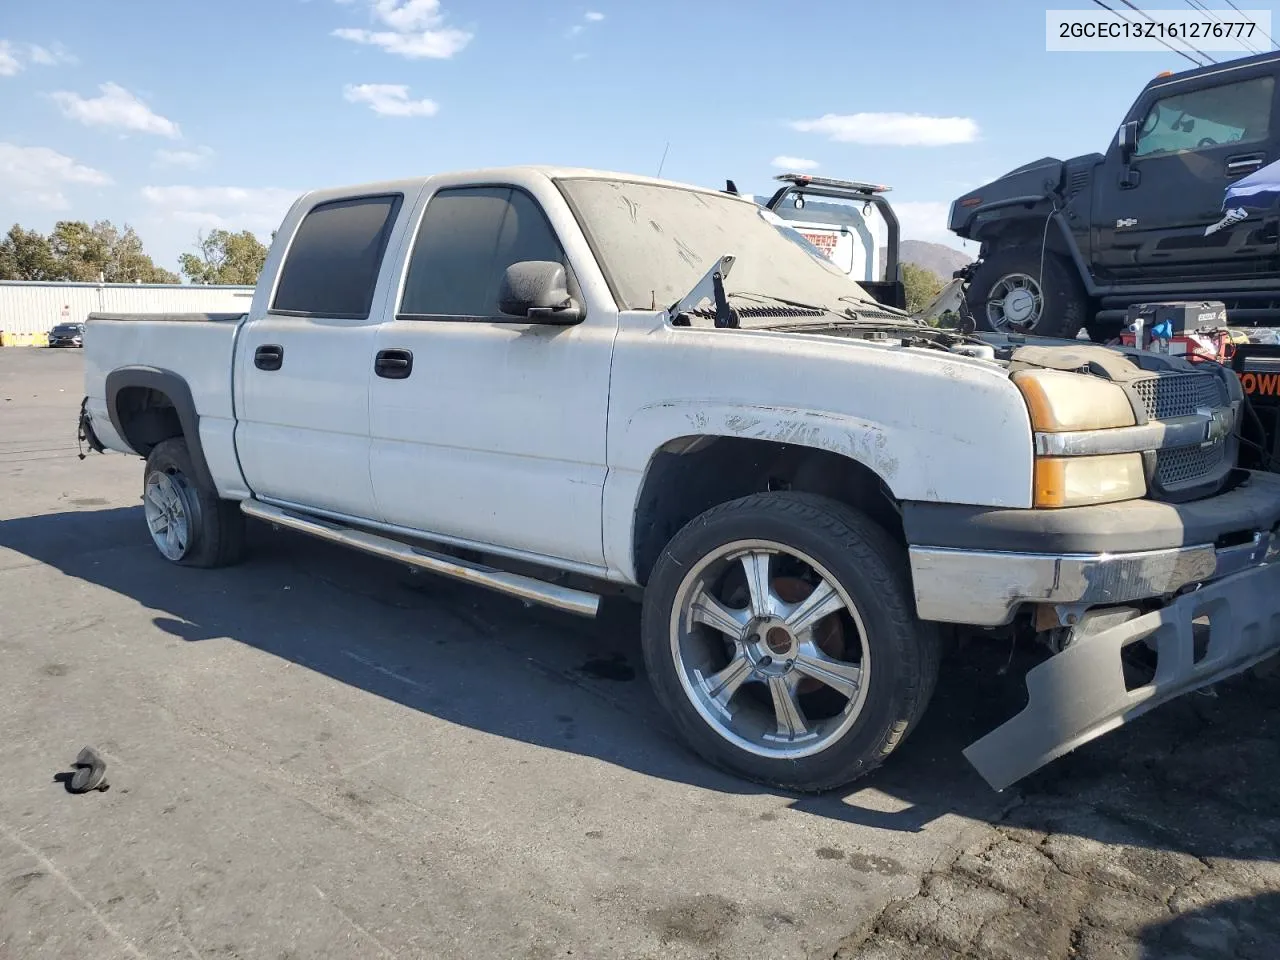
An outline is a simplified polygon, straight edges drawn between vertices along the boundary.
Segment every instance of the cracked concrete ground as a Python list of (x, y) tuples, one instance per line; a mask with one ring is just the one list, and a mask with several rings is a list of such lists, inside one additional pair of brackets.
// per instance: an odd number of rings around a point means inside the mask
[(954, 859), (924, 877), (917, 895), (892, 905), (844, 941), (836, 960), (899, 960), (903, 958), (981, 958), (985, 960), (1041, 960), (1070, 957), (1085, 960), (1229, 960), (1271, 960), (1280, 955), (1280, 793), (1276, 789), (1280, 747), (1280, 683), (1254, 675), (1223, 684), (1216, 697), (1175, 704), (1115, 738), (1094, 743), (1023, 785), (1018, 803)]
[[(986, 789), (958, 752), (1020, 706), (1022, 655), (979, 641), (949, 657), (931, 712), (883, 771), (837, 796), (797, 797), (752, 787), (709, 770), (672, 740), (640, 673), (634, 609), (611, 603), (598, 623), (550, 614), (296, 537), (254, 530), (252, 558), (233, 571), (186, 571), (162, 562), (146, 539), (139, 513), (140, 463), (125, 457), (74, 458), (81, 355), (68, 351), (0, 350), (0, 870), (0, 958), (246, 957), (791, 958), (1280, 958), (1280, 680), (1245, 677), (1211, 697), (1186, 697), (1061, 760), (1001, 796)], [(54, 778), (87, 742), (108, 756), (108, 792), (71, 797)]]

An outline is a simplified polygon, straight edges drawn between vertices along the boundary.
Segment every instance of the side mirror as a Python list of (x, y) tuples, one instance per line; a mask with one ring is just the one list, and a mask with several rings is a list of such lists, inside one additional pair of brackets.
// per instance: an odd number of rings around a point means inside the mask
[(1119, 128), (1117, 139), (1117, 145), (1123, 160), (1128, 161), (1136, 151), (1140, 126), (1139, 121), (1128, 121)]
[(511, 265), (505, 271), (499, 295), (499, 308), (503, 314), (528, 320), (532, 322), (559, 325), (571, 325), (579, 322), (584, 318), (581, 308), (568, 293), (565, 269), (562, 264), (549, 261), (523, 261)]

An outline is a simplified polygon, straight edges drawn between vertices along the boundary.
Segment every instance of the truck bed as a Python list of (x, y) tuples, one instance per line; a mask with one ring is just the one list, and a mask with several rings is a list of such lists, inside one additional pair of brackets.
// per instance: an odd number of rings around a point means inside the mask
[(201, 442), (212, 467), (216, 461), (220, 470), (226, 465), (232, 472), (217, 475), (238, 476), (234, 452), (233, 359), (238, 332), (247, 313), (95, 313), (88, 315), (84, 336), (85, 373), (84, 392), (98, 438), (108, 450), (133, 454), (141, 453), (114, 429), (109, 412), (110, 373), (128, 367), (175, 374), (189, 387), (192, 407), (198, 412)]

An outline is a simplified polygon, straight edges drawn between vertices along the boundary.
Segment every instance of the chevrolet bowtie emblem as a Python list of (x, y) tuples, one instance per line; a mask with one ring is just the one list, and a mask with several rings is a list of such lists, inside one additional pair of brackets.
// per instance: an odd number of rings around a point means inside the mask
[(1217, 443), (1231, 434), (1234, 424), (1234, 412), (1232, 408), (1201, 409), (1198, 412), (1207, 418), (1204, 443), (1209, 444)]

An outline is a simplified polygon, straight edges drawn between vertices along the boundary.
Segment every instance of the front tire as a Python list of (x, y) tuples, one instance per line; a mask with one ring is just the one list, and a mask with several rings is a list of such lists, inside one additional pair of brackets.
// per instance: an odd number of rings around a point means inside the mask
[(229, 565), (239, 561), (243, 554), (244, 517), (235, 503), (220, 499), (215, 491), (202, 485), (197, 481), (186, 441), (180, 437), (163, 441), (152, 449), (146, 461), (143, 496), (145, 518), (153, 544), (168, 561), (186, 566), (209, 568)]
[(842, 786), (876, 769), (905, 738), (924, 712), (937, 676), (940, 648), (937, 630), (915, 618), (903, 548), (865, 516), (833, 500), (794, 492), (753, 495), (717, 506), (694, 519), (674, 537), (657, 562), (646, 589), (642, 619), (642, 641), (647, 669), (657, 696), (690, 746), (711, 763), (751, 780), (796, 791), (817, 792)]
[(967, 297), (970, 310), (980, 329), (1006, 333), (1073, 339), (1091, 318), (1088, 296), (1073, 265), (1058, 255), (1042, 250), (1039, 244), (997, 248), (985, 257), (973, 273)]

